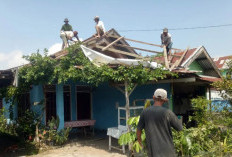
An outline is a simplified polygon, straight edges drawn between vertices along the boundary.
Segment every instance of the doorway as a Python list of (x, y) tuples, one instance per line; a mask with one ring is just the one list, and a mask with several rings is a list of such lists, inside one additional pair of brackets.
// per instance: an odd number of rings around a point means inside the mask
[(56, 118), (56, 86), (54, 85), (46, 85), (45, 88), (45, 92), (46, 108), (46, 123), (52, 119), (52, 117)]
[(77, 86), (76, 89), (77, 106), (77, 120), (82, 120), (91, 119), (91, 88), (88, 86)]
[(64, 121), (71, 121), (71, 94), (70, 87), (69, 85), (65, 85), (63, 86), (63, 90), (64, 106)]

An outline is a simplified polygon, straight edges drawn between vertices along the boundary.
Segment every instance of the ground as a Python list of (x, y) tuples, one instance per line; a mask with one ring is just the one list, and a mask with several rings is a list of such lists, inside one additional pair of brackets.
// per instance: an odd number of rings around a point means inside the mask
[[(91, 136), (83, 138), (84, 137), (76, 137), (73, 139), (71, 139), (69, 143), (62, 147), (54, 147), (54, 148), (43, 152), (43, 150), (40, 150), (40, 153), (36, 155), (32, 156), (35, 157), (126, 157), (126, 155), (121, 152), (117, 150), (108, 151), (108, 139), (105, 135), (105, 137), (94, 136), (96, 137), (89, 137)], [(113, 140), (113, 144), (116, 145), (117, 145), (117, 140)]]

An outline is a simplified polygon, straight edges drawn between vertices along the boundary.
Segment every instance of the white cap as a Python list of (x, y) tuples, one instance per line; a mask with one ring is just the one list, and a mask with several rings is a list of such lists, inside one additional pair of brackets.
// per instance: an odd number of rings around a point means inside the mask
[(167, 91), (163, 89), (159, 88), (160, 89), (157, 89), (154, 93), (155, 98), (162, 98), (160, 99), (166, 100), (167, 98)]

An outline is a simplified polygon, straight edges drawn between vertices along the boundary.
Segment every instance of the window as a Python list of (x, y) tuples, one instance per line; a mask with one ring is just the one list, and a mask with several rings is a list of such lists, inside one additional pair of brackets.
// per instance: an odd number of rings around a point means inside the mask
[(76, 89), (76, 96), (77, 100), (76, 98), (77, 108), (77, 120), (91, 119), (91, 88), (88, 86), (77, 86)]
[(30, 109), (30, 93), (28, 92), (23, 94), (22, 93), (19, 97), (18, 104), (18, 115), (19, 117), (24, 115), (25, 111)]

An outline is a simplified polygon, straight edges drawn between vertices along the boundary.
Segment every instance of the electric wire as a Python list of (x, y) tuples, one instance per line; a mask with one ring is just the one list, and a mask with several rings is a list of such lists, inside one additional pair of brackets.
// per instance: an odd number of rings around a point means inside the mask
[[(232, 26), (232, 24), (220, 24), (222, 25), (217, 25), (203, 26), (191, 27), (175, 28), (168, 28), (168, 30), (175, 30), (173, 31), (178, 30), (186, 30), (201, 29), (215, 28), (222, 27), (227, 27)], [(164, 29), (140, 29), (136, 30), (130, 29), (132, 30), (117, 30), (120, 32), (148, 32), (157, 31), (161, 31)]]

